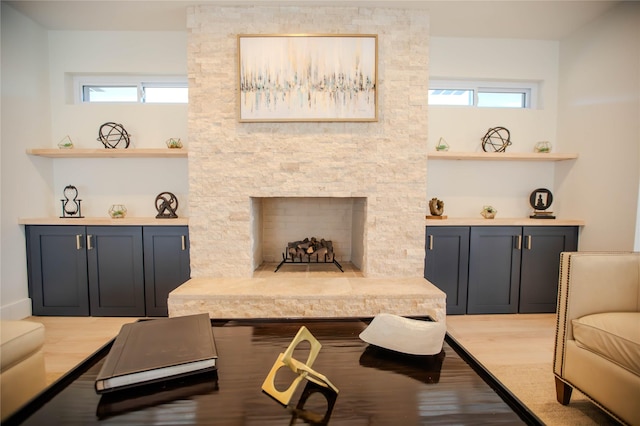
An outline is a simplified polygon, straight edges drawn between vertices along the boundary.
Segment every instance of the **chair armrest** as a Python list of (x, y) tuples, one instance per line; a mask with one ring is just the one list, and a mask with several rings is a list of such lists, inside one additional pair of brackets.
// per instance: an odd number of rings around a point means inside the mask
[(563, 359), (564, 349), (566, 341), (573, 339), (571, 320), (590, 314), (605, 312), (638, 312), (640, 305), (640, 252), (563, 252), (560, 257), (560, 270), (559, 274), (554, 371), (560, 371), (558, 363)]

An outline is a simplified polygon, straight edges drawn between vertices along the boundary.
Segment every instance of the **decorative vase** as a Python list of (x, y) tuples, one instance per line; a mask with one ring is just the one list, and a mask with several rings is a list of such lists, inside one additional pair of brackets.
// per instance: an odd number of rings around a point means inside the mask
[(127, 210), (125, 206), (121, 204), (115, 204), (110, 207), (109, 212), (111, 218), (116, 219), (121, 218), (125, 218), (126, 214), (127, 214)]

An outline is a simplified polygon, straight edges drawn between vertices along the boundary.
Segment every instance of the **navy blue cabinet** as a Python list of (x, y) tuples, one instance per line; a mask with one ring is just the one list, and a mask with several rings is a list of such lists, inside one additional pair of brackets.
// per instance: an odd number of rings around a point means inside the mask
[(142, 227), (136, 226), (88, 226), (87, 231), (87, 250), (89, 285), (90, 312), (92, 316), (145, 316), (143, 259), (142, 244)]
[(487, 227), (472, 227), (470, 235), (469, 290), (468, 296), (467, 313), (516, 313), (518, 309), (519, 284), (521, 261), (521, 251), (517, 242), (521, 237), (522, 227), (513, 227), (489, 226)]
[(578, 228), (574, 226), (476, 226), (467, 227), (448, 226), (444, 227), (427, 227), (425, 267), (425, 278), (447, 293), (447, 314), (538, 313), (555, 313), (560, 253), (564, 251), (576, 251), (578, 242)]
[(29, 294), (32, 300), (32, 311), (34, 315), (95, 316), (167, 316), (166, 300), (169, 292), (189, 278), (188, 226), (120, 226), (26, 225)]
[(440, 289), (446, 293), (446, 306), (447, 314), (466, 314), (468, 275), (469, 247), (469, 227), (455, 227), (426, 227), (426, 249), (424, 277)]
[(170, 292), (190, 278), (189, 235), (187, 226), (155, 226), (144, 228), (144, 263), (146, 310), (147, 316), (168, 316), (168, 311), (167, 299)]
[(84, 316), (89, 315), (89, 292), (87, 270), (86, 241), (86, 231), (84, 226), (26, 226), (27, 260), (29, 294), (32, 300), (32, 315), (51, 315)]
[(556, 311), (558, 278), (559, 274), (559, 254), (564, 251), (578, 251), (578, 228), (571, 226), (563, 227), (524, 227), (522, 241), (522, 262), (520, 278), (519, 313), (550, 313)]
[(98, 316), (145, 316), (144, 295), (144, 278), (142, 264), (142, 228), (134, 226), (64, 226), (26, 226), (29, 291), (32, 302), (32, 311), (33, 315)]

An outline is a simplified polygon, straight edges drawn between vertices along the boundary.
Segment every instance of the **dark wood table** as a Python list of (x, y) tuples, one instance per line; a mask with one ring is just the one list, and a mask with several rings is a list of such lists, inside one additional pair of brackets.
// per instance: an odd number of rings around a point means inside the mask
[[(442, 353), (434, 356), (410, 356), (370, 346), (357, 337), (368, 324), (368, 319), (304, 320), (255, 320), (211, 321), (219, 353), (218, 372), (108, 395), (97, 395), (94, 390), (94, 380), (111, 345), (107, 344), (75, 369), (47, 389), (3, 424), (48, 425), (88, 425), (99, 424), (132, 425), (290, 425), (295, 424), (366, 425), (541, 424), (540, 420), (478, 364), (454, 339), (447, 335)], [(296, 410), (296, 404), (305, 384), (300, 385), (289, 406), (284, 407), (261, 391), (261, 385), (278, 355), (285, 350), (302, 324), (324, 345), (312, 367), (325, 376), (340, 390), (329, 418), (321, 422), (329, 403), (319, 394), (313, 394), (306, 402), (302, 410)], [(276, 379), (277, 389), (284, 390), (292, 378), (278, 372)], [(306, 361), (304, 342), (293, 357)]]

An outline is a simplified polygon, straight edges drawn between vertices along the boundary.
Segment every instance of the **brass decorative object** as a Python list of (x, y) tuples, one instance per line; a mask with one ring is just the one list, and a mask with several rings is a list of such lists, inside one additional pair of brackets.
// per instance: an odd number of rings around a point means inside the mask
[[(321, 393), (327, 397), (327, 393), (334, 402), (339, 390), (324, 376), (311, 368), (317, 357), (322, 346), (306, 327), (302, 326), (287, 348), (284, 353), (280, 353), (262, 385), (262, 391), (284, 406), (288, 406), (292, 397), (300, 383), (304, 380), (314, 383), (318, 387), (322, 389)], [(276, 389), (275, 380), (278, 370), (284, 367), (288, 368), (297, 375), (288, 388), (282, 391)], [(293, 358), (293, 354), (297, 346), (304, 341), (308, 342), (310, 345), (309, 353), (306, 362), (302, 362)], [(325, 417), (330, 416), (330, 411), (333, 407), (333, 404), (328, 397), (329, 407)], [(308, 388), (305, 390), (306, 398), (303, 394), (305, 401), (311, 392)], [(297, 408), (304, 404), (302, 398)]]

